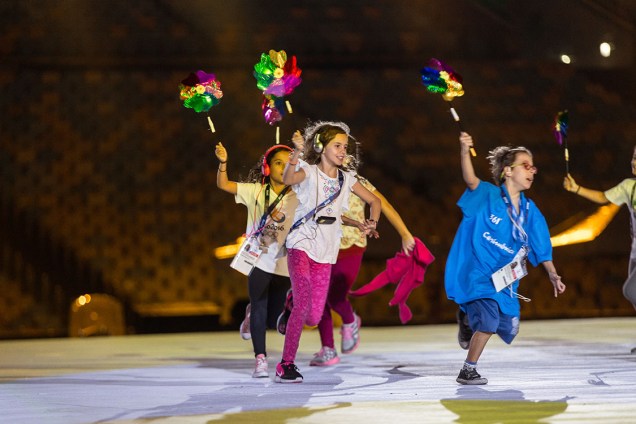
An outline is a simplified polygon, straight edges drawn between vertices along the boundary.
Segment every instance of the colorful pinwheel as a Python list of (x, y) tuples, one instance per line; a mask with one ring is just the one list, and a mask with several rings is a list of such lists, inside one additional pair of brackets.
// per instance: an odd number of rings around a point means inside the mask
[[(223, 95), (221, 88), (221, 83), (216, 78), (214, 74), (209, 74), (200, 70), (195, 73), (192, 73), (179, 84), (180, 96), (184, 106), (193, 109), (196, 113), (207, 112), (214, 106), (218, 104)], [(208, 121), (211, 131), (215, 132), (214, 126), (208, 114)]]
[(462, 77), (458, 74), (450, 67), (437, 59), (431, 58), (428, 63), (421, 71), (421, 75), (422, 81), (428, 91), (435, 94), (441, 94), (446, 101), (451, 101), (453, 98), (463, 96), (464, 92), (462, 84)]
[(287, 53), (283, 50), (278, 52), (274, 50), (270, 50), (268, 54), (262, 53), (259, 63), (254, 66), (254, 76), (257, 82), (257, 86), (263, 93), (264, 99), (262, 105), (263, 115), (267, 123), (271, 125), (282, 120), (286, 110), (281, 106), (286, 105), (289, 112), (291, 113), (291, 107), (288, 101), (284, 101), (284, 97), (291, 95), (295, 89), (302, 81), (300, 77), (302, 71), (297, 66), (297, 61), (295, 56), (288, 58)]
[(557, 112), (554, 122), (553, 127), (553, 133), (558, 144), (564, 147), (564, 154), (566, 166), (566, 174), (569, 174), (569, 153), (567, 143), (567, 132), (569, 124), (569, 114), (567, 110)]
[[(449, 103), (450, 107), (450, 113), (462, 132), (464, 131), (459, 116), (452, 105), (452, 100), (456, 97), (464, 96), (463, 82), (462, 77), (458, 74), (449, 66), (437, 59), (431, 58), (425, 67), (420, 71), (421, 75), (421, 79), (428, 92), (436, 94), (441, 94), (443, 99)], [(476, 156), (475, 150), (471, 147), (471, 155)]]

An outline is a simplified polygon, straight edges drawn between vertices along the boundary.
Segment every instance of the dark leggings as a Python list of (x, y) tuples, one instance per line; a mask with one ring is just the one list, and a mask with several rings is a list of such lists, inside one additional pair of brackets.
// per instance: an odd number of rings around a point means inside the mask
[(252, 342), (255, 356), (259, 354), (263, 354), (267, 357), (266, 348), (266, 332), (267, 328), (275, 328), (277, 318), (283, 309), (287, 290), (292, 286), (288, 277), (273, 274), (263, 271), (258, 268), (254, 268), (248, 278), (248, 289), (251, 306), (250, 329)]

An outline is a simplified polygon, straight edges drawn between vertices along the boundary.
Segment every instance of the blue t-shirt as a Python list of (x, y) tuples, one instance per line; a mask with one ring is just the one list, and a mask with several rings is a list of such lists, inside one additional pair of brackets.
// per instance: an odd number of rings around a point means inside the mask
[[(520, 310), (519, 301), (508, 288), (496, 293), (491, 277), (493, 273), (510, 262), (524, 244), (522, 236), (513, 237), (514, 224), (509, 215), (508, 207), (503, 196), (509, 197), (505, 187), (499, 187), (487, 182), (481, 181), (475, 190), (467, 189), (457, 203), (463, 214), (463, 218), (458, 229), (447, 259), (445, 274), (445, 285), (447, 297), (460, 305), (477, 299), (486, 298), (495, 299), (504, 314), (518, 316)], [(520, 198), (520, 209), (524, 216), (522, 227), (527, 235), (530, 252), (528, 256), (529, 261), (535, 266), (545, 261), (552, 260), (552, 250), (549, 231), (545, 219), (535, 204), (521, 193)], [(518, 279), (511, 287), (516, 294), (519, 283)]]

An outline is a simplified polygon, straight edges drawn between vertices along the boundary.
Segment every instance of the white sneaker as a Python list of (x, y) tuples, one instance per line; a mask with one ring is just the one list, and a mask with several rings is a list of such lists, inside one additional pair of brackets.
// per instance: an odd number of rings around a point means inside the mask
[(240, 326), (240, 334), (242, 339), (245, 340), (250, 340), (251, 338), (250, 324), (251, 310), (251, 304), (246, 305), (246, 310), (245, 317)]
[(358, 315), (354, 314), (354, 322), (349, 324), (343, 324), (340, 332), (342, 336), (341, 345), (341, 351), (343, 354), (347, 354), (351, 353), (356, 350), (360, 342), (359, 330), (361, 325), (361, 320)]
[(254, 373), (252, 375), (253, 378), (264, 378), (268, 377), (268, 365), (267, 358), (264, 354), (260, 354), (256, 356)]

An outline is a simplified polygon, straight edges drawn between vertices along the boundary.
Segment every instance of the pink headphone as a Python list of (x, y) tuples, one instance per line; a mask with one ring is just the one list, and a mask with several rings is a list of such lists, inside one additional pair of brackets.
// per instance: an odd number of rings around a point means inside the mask
[(271, 147), (264, 153), (263, 159), (261, 167), (261, 172), (264, 177), (268, 177), (271, 172), (270, 167), (268, 163), (269, 155), (278, 149), (285, 149), (291, 152), (293, 149), (286, 145), (279, 144)]

